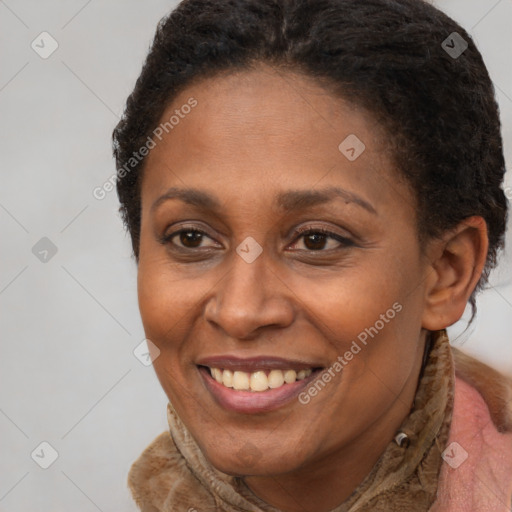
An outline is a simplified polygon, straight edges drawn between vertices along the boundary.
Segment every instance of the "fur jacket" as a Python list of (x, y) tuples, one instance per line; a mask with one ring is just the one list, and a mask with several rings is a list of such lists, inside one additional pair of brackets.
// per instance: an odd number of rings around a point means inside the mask
[[(346, 501), (331, 512), (428, 512), (510, 512), (512, 505), (512, 381), (480, 362), (451, 347), (445, 331), (433, 332), (433, 343), (420, 379), (412, 409), (398, 432), (407, 435), (407, 443), (392, 440), (372, 470)], [(142, 512), (281, 512), (255, 496), (241, 479), (219, 472), (206, 459), (170, 404), (168, 404), (169, 431), (164, 432), (150, 444), (130, 469), (128, 483), (135, 501)]]

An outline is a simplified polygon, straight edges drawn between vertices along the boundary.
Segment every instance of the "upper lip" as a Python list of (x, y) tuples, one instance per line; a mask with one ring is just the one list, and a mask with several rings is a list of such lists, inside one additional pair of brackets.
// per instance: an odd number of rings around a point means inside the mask
[(244, 358), (230, 355), (221, 355), (217, 356), (212, 356), (199, 359), (196, 364), (202, 366), (207, 366), (211, 368), (228, 369), (232, 371), (240, 371), (253, 372), (257, 370), (275, 369), (288, 370), (297, 370), (319, 368), (323, 366), (320, 364), (298, 360), (288, 359), (271, 356), (261, 356)]

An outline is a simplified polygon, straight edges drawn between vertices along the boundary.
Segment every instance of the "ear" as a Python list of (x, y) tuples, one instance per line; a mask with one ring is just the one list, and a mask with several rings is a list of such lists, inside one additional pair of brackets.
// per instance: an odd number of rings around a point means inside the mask
[(443, 329), (453, 324), (461, 318), (469, 299), (479, 280), (485, 264), (488, 250), (488, 239), (487, 228), (484, 218), (477, 216), (473, 216), (461, 222), (458, 226), (441, 237), (430, 242), (427, 251), (428, 265), (425, 283), (425, 305), (422, 320), (422, 327), (432, 331)]

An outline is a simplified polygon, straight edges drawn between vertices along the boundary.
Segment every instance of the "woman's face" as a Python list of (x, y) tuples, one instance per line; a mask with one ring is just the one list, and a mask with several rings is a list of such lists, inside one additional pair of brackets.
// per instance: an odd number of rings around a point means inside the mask
[(308, 78), (263, 68), (205, 80), (184, 90), (162, 116), (162, 123), (171, 120), (158, 134), (147, 158), (142, 187), (142, 212), (138, 284), (139, 304), (146, 336), (161, 351), (153, 364), (167, 396), (209, 460), (219, 469), (230, 474), (272, 475), (328, 466), (327, 461), (345, 457), (356, 466), (363, 450), (372, 465), (410, 409), (419, 374), (424, 344), (422, 321), (426, 267), (418, 245), (414, 197), (398, 176), (384, 149), (386, 137), (367, 113), (327, 93)]

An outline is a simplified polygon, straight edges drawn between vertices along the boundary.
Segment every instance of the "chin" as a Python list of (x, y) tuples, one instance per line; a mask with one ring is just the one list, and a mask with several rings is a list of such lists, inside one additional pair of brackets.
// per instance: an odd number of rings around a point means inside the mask
[(302, 462), (290, 457), (290, 453), (293, 453), (294, 449), (282, 449), (277, 453), (273, 449), (270, 457), (266, 448), (259, 448), (254, 444), (248, 442), (240, 447), (228, 452), (223, 451), (221, 452), (217, 446), (212, 450), (201, 450), (210, 463), (218, 470), (232, 476), (268, 476), (286, 473), (294, 470), (301, 466)]

